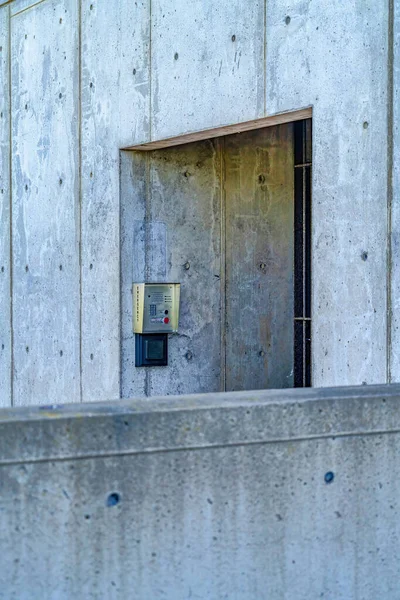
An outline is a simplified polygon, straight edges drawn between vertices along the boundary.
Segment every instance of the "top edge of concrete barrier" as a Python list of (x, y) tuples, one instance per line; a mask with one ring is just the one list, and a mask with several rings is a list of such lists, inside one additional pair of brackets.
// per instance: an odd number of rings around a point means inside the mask
[(236, 392), (143, 399), (119, 400), (97, 403), (24, 407), (0, 410), (0, 464), (24, 462), (48, 461), (152, 452), (173, 451), (198, 448), (294, 441), (303, 439), (380, 433), (400, 430), (400, 412), (397, 407), (400, 400), (400, 384), (355, 387), (294, 389)]

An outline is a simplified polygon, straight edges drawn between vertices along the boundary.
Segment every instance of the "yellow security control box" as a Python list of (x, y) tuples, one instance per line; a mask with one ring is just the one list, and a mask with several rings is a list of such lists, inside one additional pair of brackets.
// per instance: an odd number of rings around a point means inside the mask
[(180, 283), (133, 283), (133, 331), (140, 334), (145, 333), (170, 333), (178, 331), (180, 295)]

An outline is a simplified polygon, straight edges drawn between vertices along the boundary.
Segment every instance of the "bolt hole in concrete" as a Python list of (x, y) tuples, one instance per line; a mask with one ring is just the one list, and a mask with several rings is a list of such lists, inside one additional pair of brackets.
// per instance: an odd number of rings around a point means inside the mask
[(326, 473), (324, 477), (325, 482), (328, 484), (332, 483), (334, 479), (334, 473), (330, 471)]
[(108, 507), (112, 507), (117, 505), (120, 501), (120, 495), (117, 493), (116, 492), (109, 494), (109, 496), (107, 498), (106, 504)]
[(368, 254), (365, 250), (363, 253), (362, 251), (361, 257), (363, 261), (366, 261), (368, 258)]
[(364, 121), (363, 126), (364, 129), (367, 129), (369, 125), (370, 124), (366, 121)]
[(29, 270), (29, 269), (28, 265), (26, 265), (25, 270), (27, 273)]
[(174, 59), (177, 60), (178, 60), (179, 56), (180, 55), (176, 52), (174, 55)]
[(232, 38), (232, 42), (235, 42), (236, 38), (235, 34), (234, 36), (233, 34), (231, 40)]
[(136, 75), (136, 70), (134, 67), (133, 71), (133, 75)]
[(59, 353), (60, 355), (61, 358), (63, 356), (63, 352), (61, 349)]
[(1, 272), (3, 273), (5, 269), (4, 270), (4, 266), (1, 267)]
[(93, 360), (94, 356), (91, 352), (90, 356), (90, 360)]
[(286, 25), (289, 25), (291, 21), (291, 20), (290, 16), (286, 16), (285, 21)]

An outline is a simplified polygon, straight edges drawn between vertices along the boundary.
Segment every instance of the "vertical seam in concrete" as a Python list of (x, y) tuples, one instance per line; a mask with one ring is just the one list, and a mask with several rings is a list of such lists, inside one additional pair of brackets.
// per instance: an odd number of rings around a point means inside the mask
[(152, 139), (152, 0), (149, 0), (149, 136), (150, 142)]
[(389, 0), (388, 31), (388, 80), (387, 135), (388, 135), (387, 158), (388, 165), (387, 172), (387, 273), (387, 331), (386, 382), (391, 383), (391, 376), (392, 324), (392, 221), (393, 183), (393, 137), (394, 129), (393, 125), (394, 97), (393, 83), (394, 77), (394, 0)]
[(314, 322), (313, 299), (314, 290), (313, 279), (314, 267), (313, 236), (313, 219), (314, 215), (313, 202), (313, 175), (314, 171), (313, 167), (314, 163), (314, 121), (312, 116), (310, 120), (311, 124), (310, 142), (311, 144), (311, 154), (310, 158), (311, 162), (310, 169), (310, 188), (309, 192), (310, 212), (310, 221), (309, 225), (310, 229), (309, 233), (310, 237), (310, 248), (309, 246), (310, 260), (311, 274), (309, 275), (310, 279), (310, 316), (311, 320), (309, 334), (310, 332), (310, 342), (311, 346), (310, 357), (310, 387), (313, 387), (313, 382), (314, 372), (313, 365), (314, 337), (313, 326)]
[[(151, 158), (150, 153), (146, 153), (146, 175), (145, 198), (145, 220), (144, 224), (145, 236), (144, 253), (145, 251), (145, 265), (144, 282), (149, 281), (149, 270), (150, 268), (149, 261), (150, 235), (149, 237), (150, 217), (150, 178)], [(150, 370), (145, 368), (145, 386), (144, 393), (147, 398), (150, 394), (151, 384)]]
[(82, 7), (81, 0), (78, 0), (78, 243), (79, 265), (79, 374), (80, 380), (79, 384), (80, 394), (80, 401), (83, 402), (83, 371), (82, 367), (83, 363), (82, 356), (82, 310), (83, 306), (82, 297), (82, 199), (83, 195), (82, 184)]
[(227, 294), (226, 285), (226, 209), (225, 186), (225, 137), (217, 138), (218, 146), (220, 169), (220, 247), (220, 288), (221, 292), (220, 304), (221, 316), (220, 320), (221, 324), (221, 357), (220, 361), (221, 369), (221, 391), (226, 391), (226, 292)]
[(264, 117), (267, 113), (266, 101), (267, 87), (267, 75), (266, 71), (267, 67), (267, 37), (266, 33), (267, 27), (267, 0), (264, 0), (264, 35), (263, 62), (264, 60), (263, 69), (264, 91)]
[(10, 280), (9, 288), (10, 300), (10, 349), (10, 394), (11, 406), (14, 406), (14, 335), (13, 318), (14, 314), (13, 307), (13, 234), (12, 193), (13, 189), (12, 182), (12, 88), (11, 49), (11, 7), (8, 5), (8, 85), (9, 105), (8, 109), (9, 129), (9, 210), (9, 233), (10, 239), (9, 243), (10, 247), (9, 250), (10, 254), (9, 258)]
[(118, 382), (119, 398), (122, 398), (122, 377), (123, 373), (122, 364), (122, 349), (123, 337), (122, 314), (122, 295), (123, 287), (121, 251), (122, 244), (121, 243), (121, 233), (122, 229), (121, 214), (122, 210), (121, 195), (122, 156), (121, 149), (119, 152), (119, 216), (118, 220), (119, 226), (119, 252), (118, 256), (119, 266), (119, 312), (118, 310), (119, 318), (119, 358), (118, 362), (119, 368), (119, 375)]

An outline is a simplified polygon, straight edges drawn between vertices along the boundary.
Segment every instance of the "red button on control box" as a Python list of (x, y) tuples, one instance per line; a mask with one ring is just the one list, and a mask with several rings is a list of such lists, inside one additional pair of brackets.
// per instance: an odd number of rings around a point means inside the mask
[(167, 317), (164, 318), (164, 323), (167, 324), (169, 323), (169, 318)]

